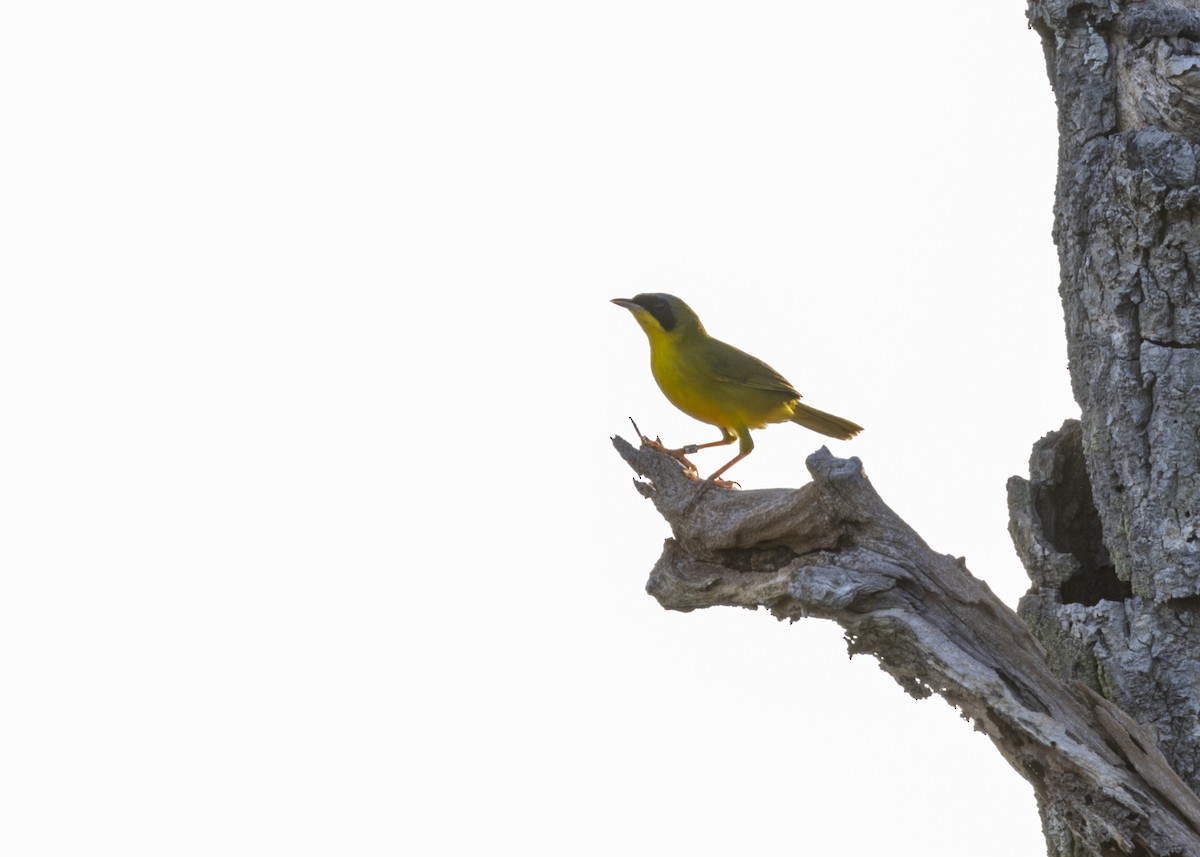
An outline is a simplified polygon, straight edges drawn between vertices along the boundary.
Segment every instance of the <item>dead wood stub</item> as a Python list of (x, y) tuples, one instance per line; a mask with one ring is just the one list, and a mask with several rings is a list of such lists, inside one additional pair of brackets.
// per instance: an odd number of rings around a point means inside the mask
[[(1155, 744), (1129, 729), (1113, 732), (1116, 716), (1107, 708), (1102, 716), (1086, 688), (1058, 677), (1025, 624), (955, 557), (936, 553), (884, 503), (869, 482), (858, 459), (837, 459), (824, 447), (806, 460), (814, 481), (800, 488), (735, 491), (691, 480), (667, 454), (614, 437), (614, 447), (639, 476), (638, 492), (651, 500), (673, 530), (650, 574), (646, 590), (667, 609), (685, 611), (717, 606), (762, 607), (779, 619), (826, 618), (843, 626), (851, 653), (869, 653), (914, 698), (939, 694), (984, 732), (1019, 773), (1031, 782), (1043, 806), (1053, 805), (1079, 840), (1093, 845), (1096, 853), (1135, 854), (1143, 842), (1156, 854), (1200, 854), (1200, 839), (1190, 820), (1200, 816), (1200, 802), (1174, 773)], [(1140, 753), (1134, 760), (1119, 736)]]

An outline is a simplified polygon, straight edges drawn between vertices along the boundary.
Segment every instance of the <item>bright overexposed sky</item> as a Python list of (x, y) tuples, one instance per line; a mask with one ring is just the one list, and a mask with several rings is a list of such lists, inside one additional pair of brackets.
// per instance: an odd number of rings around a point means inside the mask
[[(0, 526), (1, 851), (16, 855), (889, 854), (1003, 856), (1043, 851), (1032, 789), (941, 699), (914, 702), (866, 656), (848, 660), (838, 627), (812, 619), (790, 626), (752, 611), (664, 612), (642, 589), (668, 531), (608, 441), (638, 426), (676, 446), (718, 434), (673, 410), (652, 383), (643, 333), (610, 299), (659, 290), (684, 297), (714, 334), (767, 360), (816, 405), (864, 424), (860, 439), (827, 443), (837, 456), (859, 455), (881, 496), (938, 551), (958, 555), (1011, 606), (1028, 585), (1006, 534), (1005, 479), (1026, 472), (1031, 443), (1078, 411), (1070, 395), (1051, 225), (1056, 142), (1053, 97), (1023, 3), (566, 2), (193, 3), (30, 4), (8, 11), (0, 35), (0, 275)], [(747, 488), (802, 485), (805, 457), (827, 440), (784, 424), (756, 433), (757, 450), (729, 474)], [(730, 457), (721, 448), (695, 457), (705, 473)]]

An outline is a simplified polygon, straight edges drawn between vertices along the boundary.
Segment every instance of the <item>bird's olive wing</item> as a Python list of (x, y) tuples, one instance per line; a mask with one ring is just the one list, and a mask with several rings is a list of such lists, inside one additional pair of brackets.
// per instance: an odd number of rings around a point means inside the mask
[(718, 340), (711, 340), (713, 347), (707, 350), (710, 360), (710, 370), (713, 376), (719, 380), (729, 383), (757, 389), (781, 393), (796, 398), (801, 398), (799, 394), (785, 378), (772, 368), (760, 360), (736, 348)]

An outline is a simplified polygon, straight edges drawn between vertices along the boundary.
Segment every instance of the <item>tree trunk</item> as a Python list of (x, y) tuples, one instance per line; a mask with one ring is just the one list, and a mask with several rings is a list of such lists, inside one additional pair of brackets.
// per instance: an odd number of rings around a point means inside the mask
[(808, 461), (815, 482), (796, 491), (729, 491), (686, 479), (675, 461), (655, 450), (614, 441), (623, 456), (644, 479), (636, 484), (672, 525), (673, 536), (651, 574), (648, 590), (666, 607), (681, 610), (718, 605), (763, 606), (780, 618), (825, 617), (844, 626), (852, 652), (871, 652), (910, 694), (940, 694), (970, 717), (1036, 790), (1051, 855), (1200, 855), (1200, 441), (1200, 145), (1200, 3), (1029, 1), (1029, 18), (1043, 41), (1059, 108), (1060, 151), (1055, 223), (1072, 384), (1083, 415), (1035, 444), (1028, 479), (1009, 480), (1010, 532), (1033, 583), (1015, 615), (957, 560), (935, 554), (876, 495), (855, 460), (839, 461), (823, 450)]
[[(1200, 540), (1200, 298), (1194, 281), (1200, 269), (1200, 187), (1197, 183), (1200, 129), (1200, 12), (1194, 3), (1077, 3), (1031, 1), (1029, 17), (1042, 38), (1059, 109), (1060, 152), (1055, 223), (1072, 384), (1083, 417), (1035, 445), (1029, 481), (1010, 481), (1011, 531), (1033, 584), (1019, 611), (1049, 653), (1050, 662), (1061, 677), (1082, 680), (1148, 728), (1174, 769), (1194, 791), (1200, 784)], [(1052, 855), (1076, 854), (1070, 825), (1052, 806), (1042, 805)]]

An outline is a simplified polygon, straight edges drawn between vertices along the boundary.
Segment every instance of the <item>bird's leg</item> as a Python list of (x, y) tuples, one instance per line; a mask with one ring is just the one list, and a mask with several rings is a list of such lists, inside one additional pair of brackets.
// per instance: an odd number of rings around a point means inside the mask
[(643, 446), (660, 451), (670, 456), (680, 462), (684, 467), (685, 474), (694, 479), (699, 479), (698, 471), (694, 464), (685, 458), (683, 454), (683, 450), (673, 450), (669, 449), (662, 443), (660, 438), (651, 439), (645, 435), (641, 435), (640, 439)]
[(721, 426), (722, 440), (701, 444), (690, 444), (677, 449), (664, 451), (681, 462), (693, 473), (698, 473), (698, 468), (684, 456), (695, 453), (701, 449), (731, 444), (737, 439), (739, 435), (727, 428)]
[(727, 428), (721, 428), (722, 435), (722, 439), (717, 441), (701, 444), (690, 444), (675, 450), (668, 450), (672, 455), (679, 454), (692, 454), (701, 449), (731, 444), (738, 439), (738, 434)]
[(725, 472), (736, 463), (750, 454), (754, 447), (754, 443), (748, 429), (744, 426), (739, 426), (736, 431), (736, 435), (730, 437), (729, 442), (736, 438), (740, 438), (739, 454), (712, 474), (706, 481), (711, 482), (721, 487), (732, 487), (738, 483), (720, 479), (720, 475)]

